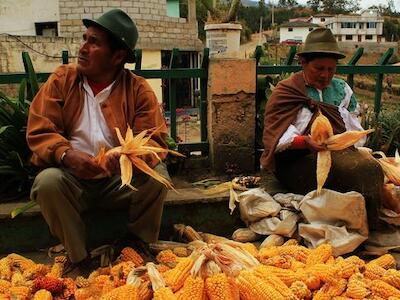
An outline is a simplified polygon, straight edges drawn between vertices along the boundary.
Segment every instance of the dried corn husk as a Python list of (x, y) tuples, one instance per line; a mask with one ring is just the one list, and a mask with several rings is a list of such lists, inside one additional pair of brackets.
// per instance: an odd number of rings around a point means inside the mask
[(132, 129), (128, 126), (128, 128), (124, 139), (121, 134), (119, 128), (115, 128), (119, 142), (122, 145), (111, 149), (106, 152), (103, 147), (94, 159), (105, 171), (107, 173), (107, 169), (105, 165), (107, 155), (115, 152), (120, 153), (121, 182), (121, 187), (127, 186), (134, 190), (136, 190), (131, 184), (133, 173), (133, 166), (134, 166), (144, 173), (152, 177), (166, 186), (171, 189), (173, 189), (172, 183), (167, 179), (163, 177), (146, 164), (146, 163), (141, 157), (145, 155), (150, 155), (161, 161), (158, 153), (171, 153), (178, 156), (184, 156), (178, 152), (160, 147), (153, 146), (151, 139), (152, 135), (158, 132), (161, 128), (161, 127), (151, 130), (144, 130), (134, 137)]
[(347, 131), (343, 133), (331, 136), (324, 142), (327, 146), (328, 150), (342, 150), (349, 147), (353, 145), (359, 140), (368, 134), (374, 131), (374, 129), (367, 129), (369, 130), (357, 131)]
[(317, 195), (319, 195), (328, 176), (331, 166), (331, 150), (342, 150), (355, 144), (361, 138), (374, 131), (374, 129), (372, 129), (361, 131), (348, 131), (337, 135), (333, 135), (333, 129), (328, 119), (319, 112), (311, 127), (311, 137), (313, 141), (320, 145), (326, 145), (328, 150), (319, 151), (317, 155), (317, 168), (316, 172), (317, 176)]
[(399, 155), (397, 150), (396, 149), (396, 154), (394, 158), (390, 157), (386, 157), (384, 153), (380, 151), (374, 152), (372, 154), (381, 156), (381, 158), (377, 159), (376, 159), (382, 168), (388, 180), (389, 181), (396, 185), (400, 185), (400, 160)]
[(259, 249), (266, 248), (274, 246), (279, 246), (283, 245), (284, 241), (284, 238), (280, 235), (275, 234), (271, 234), (263, 241), (259, 247)]
[(236, 230), (235, 230), (232, 235), (232, 239), (235, 241), (244, 243), (247, 242), (252, 242), (258, 240), (260, 237), (260, 235), (252, 231), (248, 228), (240, 228)]

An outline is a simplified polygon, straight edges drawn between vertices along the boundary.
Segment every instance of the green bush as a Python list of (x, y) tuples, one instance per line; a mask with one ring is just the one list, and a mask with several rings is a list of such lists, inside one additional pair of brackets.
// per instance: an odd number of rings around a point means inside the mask
[(18, 98), (13, 98), (9, 97), (0, 91), (0, 179), (1, 183), (0, 188), (0, 202), (5, 202), (17, 199), (28, 195), (34, 178), (37, 173), (37, 169), (30, 164), (31, 152), (27, 144), (26, 137), (26, 127), (30, 104), (32, 99), (39, 89), (38, 82), (31, 63), (28, 53), (23, 53), (22, 56), (27, 75), (27, 79), (23, 79), (20, 85)]

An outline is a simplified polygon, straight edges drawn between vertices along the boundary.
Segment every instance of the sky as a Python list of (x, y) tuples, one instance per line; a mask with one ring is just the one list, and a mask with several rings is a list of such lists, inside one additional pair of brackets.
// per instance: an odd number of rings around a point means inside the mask
[[(361, 8), (364, 9), (365, 9), (373, 5), (377, 5), (381, 4), (386, 6), (387, 4), (387, 0), (361, 0), (360, 3)], [(394, 0), (395, 10), (398, 12), (400, 12), (400, 0)], [(296, 1), (300, 4), (306, 4), (307, 0), (298, 0)]]

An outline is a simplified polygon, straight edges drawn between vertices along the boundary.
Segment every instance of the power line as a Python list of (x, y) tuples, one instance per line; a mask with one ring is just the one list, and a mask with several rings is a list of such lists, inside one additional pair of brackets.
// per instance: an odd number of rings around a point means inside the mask
[[(64, 57), (60, 56), (57, 56), (49, 55), (43, 52), (41, 52), (33, 48), (29, 45), (22, 41), (18, 36), (7, 33), (0, 33), (0, 35), (6, 35), (13, 38), (34, 52), (38, 54), (49, 58), (54, 58), (61, 59)], [(70, 58), (75, 58), (78, 56), (67, 56)]]

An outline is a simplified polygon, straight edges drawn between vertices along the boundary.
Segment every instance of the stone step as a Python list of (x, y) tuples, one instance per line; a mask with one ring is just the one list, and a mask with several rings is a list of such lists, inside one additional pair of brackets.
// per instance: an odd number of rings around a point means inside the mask
[[(211, 232), (219, 235), (230, 236), (234, 230), (244, 226), (237, 211), (230, 216), (228, 205), (229, 193), (223, 193), (216, 195), (206, 195), (194, 188), (177, 189), (178, 193), (169, 190), (166, 200), (162, 220), (162, 226), (159, 239), (168, 240), (173, 236), (173, 224), (182, 223), (192, 226), (201, 232)], [(14, 219), (10, 219), (10, 212), (24, 203), (8, 203), (0, 205), (0, 253), (21, 252), (36, 251), (59, 243), (50, 233), (47, 225), (40, 213), (40, 208), (36, 206)], [(123, 235), (126, 231), (127, 216), (125, 211), (91, 211), (83, 216), (87, 226), (88, 240), (89, 246), (95, 246), (107, 243)]]

